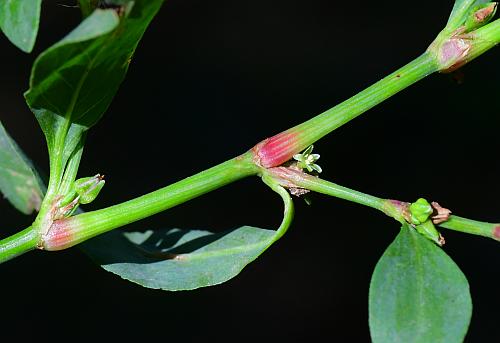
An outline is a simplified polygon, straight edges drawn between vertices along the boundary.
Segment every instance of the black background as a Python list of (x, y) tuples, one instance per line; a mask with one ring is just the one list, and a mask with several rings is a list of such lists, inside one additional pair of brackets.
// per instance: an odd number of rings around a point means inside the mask
[[(339, 2), (323, 0), (222, 1), (168, 0), (140, 43), (127, 77), (106, 115), (89, 134), (80, 176), (106, 173), (107, 184), (99, 198), (86, 209), (95, 209), (127, 200), (178, 180), (244, 152), (259, 141), (307, 119), (344, 100), (422, 53), (445, 23), (453, 1), (401, 2)], [(10, 342), (9, 337), (78, 341), (107, 339), (151, 341), (243, 341), (247, 340), (368, 342), (367, 298), (370, 275), (380, 255), (399, 231), (396, 222), (373, 210), (325, 196), (314, 196), (312, 207), (296, 200), (296, 218), (287, 235), (231, 281), (215, 287), (176, 293), (144, 289), (97, 268), (77, 247), (57, 253), (32, 252), (0, 266), (0, 319), (1, 341)], [(499, 136), (500, 122), (498, 48), (463, 68), (464, 82), (460, 85), (449, 75), (433, 75), (397, 95), (315, 144), (324, 178), (378, 196), (412, 201), (421, 196), (438, 201), (461, 216), (487, 221), (499, 222)], [(36, 55), (65, 35), (80, 19), (78, 9), (60, 6), (71, 1), (44, 1), (40, 36), (33, 54), (25, 55), (0, 36), (0, 119), (28, 155), (47, 172), (47, 154), (43, 136), (21, 95), (28, 86), (29, 70)], [(282, 211), (279, 199), (255, 177), (231, 185), (128, 227), (137, 230), (161, 227), (202, 228), (220, 230), (246, 225), (277, 227)], [(500, 342), (498, 326), (500, 245), (493, 240), (447, 231), (445, 249), (469, 278), (475, 308), (467, 342)], [(3, 237), (29, 225), (33, 218), (20, 215), (4, 200), (0, 204)]]

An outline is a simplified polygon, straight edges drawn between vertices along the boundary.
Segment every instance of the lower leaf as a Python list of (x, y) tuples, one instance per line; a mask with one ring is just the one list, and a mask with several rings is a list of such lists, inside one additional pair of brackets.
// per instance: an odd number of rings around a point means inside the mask
[(38, 210), (42, 200), (45, 188), (38, 174), (30, 161), (16, 143), (9, 135), (0, 121), (0, 193), (11, 202), (13, 206), (23, 213), (28, 214)]
[(246, 226), (220, 233), (213, 233), (201, 230), (191, 230), (169, 229), (140, 232), (126, 233), (115, 231), (95, 238), (82, 244), (82, 249), (106, 270), (145, 287), (166, 290), (189, 290), (219, 284), (236, 276), (246, 265), (254, 260), (269, 246), (273, 243), (276, 231)]
[(220, 284), (238, 275), (246, 265), (253, 261), (284, 234), (290, 225), (293, 217), (293, 203), (287, 191), (282, 187), (267, 180), (268, 185), (275, 191), (281, 195), (285, 205), (284, 218), (278, 230), (269, 230), (246, 226), (220, 233), (198, 230), (165, 229), (152, 231), (127, 233), (119, 231), (112, 231), (106, 234), (96, 237), (80, 245), (86, 253), (106, 270), (145, 287), (172, 291), (193, 289)]
[(408, 226), (404, 225), (395, 240), (387, 249), (377, 264), (371, 280), (369, 296), (369, 322), (371, 335), (373, 343), (382, 342), (402, 342), (406, 343), (417, 342), (444, 342), (448, 343), (462, 342), (467, 331), (472, 313), (472, 304), (467, 279), (458, 267), (443, 250)]
[(38, 30), (40, 18), (41, 6), (41, 0), (8, 1), (4, 0), (0, 2), (0, 28), (12, 43), (25, 52), (31, 52), (34, 46)]

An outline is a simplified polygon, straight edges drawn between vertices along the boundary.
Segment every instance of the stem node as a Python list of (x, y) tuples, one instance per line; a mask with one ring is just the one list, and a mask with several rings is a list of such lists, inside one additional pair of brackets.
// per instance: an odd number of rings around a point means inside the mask
[(276, 167), (284, 163), (293, 158), (294, 155), (298, 153), (303, 149), (299, 139), (299, 132), (289, 130), (276, 135), (270, 138), (268, 138), (255, 145), (252, 150), (254, 154), (254, 163), (258, 166), (269, 168)]
[(493, 238), (500, 241), (500, 225), (498, 225), (494, 227), (493, 232)]
[(76, 244), (75, 238), (73, 233), (70, 227), (67, 219), (61, 219), (53, 222), (50, 228), (45, 235), (41, 236), (41, 241), (37, 247), (42, 250), (53, 251), (62, 250), (70, 247)]

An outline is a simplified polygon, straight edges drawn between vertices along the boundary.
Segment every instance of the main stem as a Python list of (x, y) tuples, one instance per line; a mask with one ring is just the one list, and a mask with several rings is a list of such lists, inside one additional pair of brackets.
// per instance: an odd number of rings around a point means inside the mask
[[(54, 222), (44, 237), (40, 237), (40, 231), (29, 228), (15, 235), (0, 241), (0, 263), (35, 248), (42, 243), (44, 248), (53, 250), (64, 249), (96, 235), (157, 213), (246, 176), (262, 173), (258, 167), (270, 168), (278, 166), (290, 160), (293, 156), (332, 131), (388, 98), (430, 74), (443, 68), (443, 61), (438, 60), (439, 53), (430, 49), (415, 60), (342, 103), (307, 121), (258, 144), (249, 153), (169, 186), (122, 204)], [(475, 44), (465, 59), (465, 63), (476, 57), (500, 42), (500, 19), (473, 32)], [(453, 216), (442, 227), (494, 238), (500, 241), (500, 225), (477, 222)], [(379, 209), (391, 215), (385, 207), (387, 201), (345, 188), (334, 184), (315, 190)], [(51, 176), (46, 199), (51, 200), (62, 175), (62, 166), (51, 160)], [(50, 208), (47, 200), (45, 208), (41, 210), (46, 213)]]
[(47, 234), (43, 239), (43, 248), (49, 250), (59, 250), (67, 248), (95, 236), (150, 216), (175, 206), (247, 176), (258, 174), (259, 170), (253, 162), (253, 156), (250, 152), (223, 163), (173, 184), (126, 202), (96, 211), (88, 212), (72, 217), (55, 221)]
[(435, 63), (435, 58), (427, 52), (422, 55), (411, 62), (362, 91), (338, 105), (311, 119), (289, 130), (300, 130), (304, 136), (308, 136), (308, 142), (304, 142), (304, 148), (368, 110), (397, 93), (427, 76), (438, 70), (439, 66)]

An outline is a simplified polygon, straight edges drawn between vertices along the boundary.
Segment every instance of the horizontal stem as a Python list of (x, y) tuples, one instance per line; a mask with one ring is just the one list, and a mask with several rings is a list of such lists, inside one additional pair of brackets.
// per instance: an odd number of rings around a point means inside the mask
[(32, 227), (28, 227), (28, 228), (2, 240), (0, 240), (0, 263), (7, 261), (36, 248), (38, 243), (38, 234)]
[(59, 250), (67, 248), (95, 236), (150, 216), (180, 204), (244, 177), (257, 174), (259, 170), (253, 162), (251, 153), (246, 154), (223, 163), (163, 188), (123, 203), (95, 211), (85, 213), (72, 217), (55, 221), (48, 233), (43, 239), (44, 250)]
[(296, 183), (299, 187), (323, 194), (335, 197), (383, 211), (386, 206), (386, 200), (339, 185), (313, 176), (308, 175)]
[(366, 194), (319, 178), (305, 173), (296, 169), (285, 167), (275, 167), (267, 170), (267, 173), (284, 187), (291, 188), (301, 188), (346, 200), (377, 209), (386, 212), (387, 200)]
[[(278, 167), (267, 170), (267, 173), (284, 187), (289, 188), (301, 188), (332, 196), (363, 205), (379, 210), (391, 217), (402, 223), (407, 222), (409, 203), (396, 200), (383, 199), (342, 186), (305, 173), (296, 169), (284, 167)], [(452, 215), (446, 221), (439, 224), (440, 227), (452, 230), (491, 238), (500, 241), (500, 224), (494, 224), (472, 220)]]
[(478, 235), (486, 237), (495, 239), (500, 241), (500, 224), (496, 224), (484, 222), (477, 221), (456, 216), (452, 215), (446, 222), (439, 224), (439, 226), (444, 228), (471, 234)]

